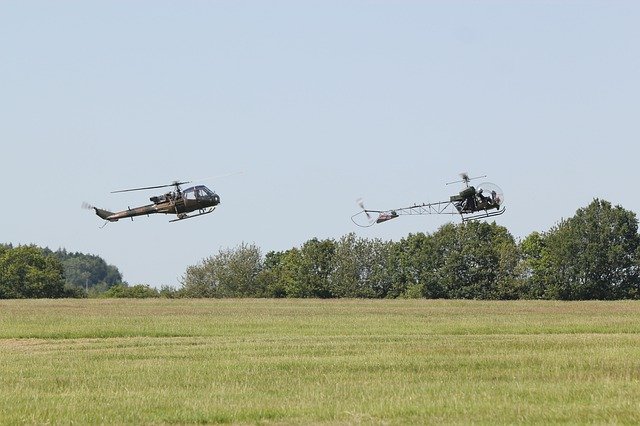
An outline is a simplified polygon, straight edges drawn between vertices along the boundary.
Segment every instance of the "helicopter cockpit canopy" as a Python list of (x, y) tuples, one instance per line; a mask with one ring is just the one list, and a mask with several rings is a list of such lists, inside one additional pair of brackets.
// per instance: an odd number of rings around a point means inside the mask
[(481, 184), (477, 188), (477, 193), (480, 198), (486, 200), (488, 205), (492, 207), (501, 206), (504, 202), (504, 195), (502, 190), (498, 186), (492, 183), (486, 182)]
[(210, 198), (208, 199), (213, 199), (216, 194), (204, 185), (200, 185), (192, 187), (183, 190), (182, 193), (184, 198), (190, 200), (205, 199)]

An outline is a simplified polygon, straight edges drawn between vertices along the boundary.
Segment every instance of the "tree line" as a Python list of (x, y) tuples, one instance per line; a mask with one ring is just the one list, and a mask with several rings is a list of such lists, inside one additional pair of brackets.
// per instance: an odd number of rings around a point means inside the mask
[(48, 298), (71, 297), (85, 297), (89, 295), (97, 295), (105, 292), (114, 285), (126, 285), (120, 273), (116, 267), (108, 264), (98, 256), (76, 252), (71, 254), (64, 249), (60, 249), (54, 252), (48, 248), (42, 248), (32, 245), (14, 247), (10, 244), (0, 244), (0, 299), (13, 298)]
[(505, 227), (480, 221), (445, 225), (432, 234), (419, 233), (411, 234), (397, 242), (361, 238), (352, 233), (339, 239), (309, 240), (300, 247), (282, 251), (272, 251), (263, 256), (258, 246), (245, 244), (232, 249), (225, 249), (195, 265), (188, 267), (182, 279), (181, 295), (185, 297), (242, 297), (387, 298), (410, 297), (462, 299), (547, 299), (570, 300), (601, 299), (640, 299), (640, 237), (635, 213), (596, 198), (588, 207), (579, 209), (573, 217), (561, 221), (545, 233), (534, 232), (518, 243)]
[(115, 267), (96, 256), (41, 249), (34, 246), (0, 246), (0, 298), (51, 297), (86, 297), (88, 289), (91, 295), (103, 297), (166, 297), (381, 298), (515, 299), (555, 299), (559, 300), (614, 299), (640, 299), (640, 239), (636, 214), (603, 200), (596, 199), (586, 207), (579, 209), (573, 217), (559, 222), (547, 232), (534, 232), (518, 242), (504, 226), (480, 221), (444, 225), (432, 234), (412, 233), (397, 242), (363, 238), (351, 233), (338, 239), (310, 239), (300, 246), (283, 251), (270, 251), (264, 256), (257, 245), (244, 243), (234, 248), (226, 248), (186, 269), (179, 288), (163, 287), (158, 289), (142, 284), (129, 287)]

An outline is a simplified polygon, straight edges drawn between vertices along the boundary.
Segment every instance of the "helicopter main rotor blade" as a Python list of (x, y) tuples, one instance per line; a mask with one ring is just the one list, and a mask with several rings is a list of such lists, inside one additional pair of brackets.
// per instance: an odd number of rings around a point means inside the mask
[[(145, 190), (149, 190), (162, 188), (169, 187), (174, 187), (179, 191), (179, 185), (188, 184), (194, 181), (175, 181), (170, 184), (143, 187), (127, 189), (113, 191), (110, 193), (119, 193), (136, 191)], [(197, 181), (216, 179), (237, 175), (243, 174), (242, 170), (241, 171), (233, 172), (225, 174), (210, 177), (202, 179), (197, 179)]]
[(191, 182), (189, 181), (180, 182), (178, 181), (172, 182), (174, 183), (163, 185), (153, 186), (136, 188), (128, 189), (113, 191), (110, 193), (119, 193), (135, 191), (146, 190), (156, 189), (175, 186), (176, 187), (180, 185), (187, 184)]
[(461, 180), (449, 182), (446, 183), (446, 185), (449, 185), (457, 183), (463, 183), (467, 184), (472, 180), (483, 178), (487, 177), (487, 175), (478, 176), (474, 177), (469, 177), (468, 173), (464, 172), (459, 174), (461, 178)]

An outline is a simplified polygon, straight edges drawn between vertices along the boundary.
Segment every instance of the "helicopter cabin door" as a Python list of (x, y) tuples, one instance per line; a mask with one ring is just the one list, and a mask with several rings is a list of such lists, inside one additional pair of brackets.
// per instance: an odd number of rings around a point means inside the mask
[(200, 208), (203, 200), (206, 196), (205, 192), (203, 191), (201, 187), (197, 186), (196, 187), (192, 187), (185, 190), (183, 192), (184, 205), (185, 211), (192, 211)]

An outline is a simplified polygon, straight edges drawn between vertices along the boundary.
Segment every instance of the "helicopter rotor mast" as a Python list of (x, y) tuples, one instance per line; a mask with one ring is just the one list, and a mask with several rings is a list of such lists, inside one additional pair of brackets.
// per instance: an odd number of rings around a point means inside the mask
[(457, 183), (464, 183), (468, 188), (469, 186), (469, 182), (476, 179), (485, 178), (488, 176), (486, 175), (478, 176), (471, 178), (469, 177), (468, 173), (464, 172), (460, 174), (461, 180), (454, 181), (446, 183), (446, 185), (449, 185)]

